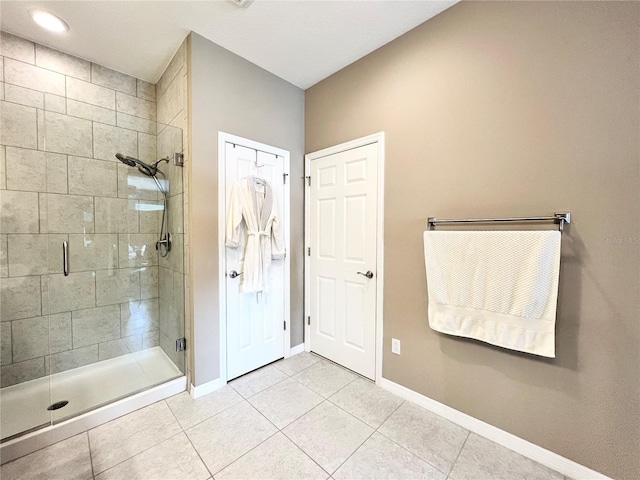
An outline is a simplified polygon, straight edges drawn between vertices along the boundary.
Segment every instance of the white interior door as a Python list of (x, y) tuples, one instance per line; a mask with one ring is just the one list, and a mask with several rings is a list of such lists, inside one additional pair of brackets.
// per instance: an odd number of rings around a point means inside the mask
[(376, 319), (377, 224), (378, 160), (378, 144), (372, 144), (310, 160), (310, 220), (309, 224), (310, 266), (309, 290), (310, 302), (310, 350), (369, 378), (375, 379)]
[[(225, 248), (226, 326), (227, 380), (230, 380), (283, 357), (285, 352), (285, 287), (285, 260), (273, 260), (268, 272), (269, 291), (260, 293), (240, 293), (239, 289), (244, 267), (244, 249), (246, 242), (246, 233), (243, 220), (240, 245), (238, 249)], [(284, 189), (283, 178), (285, 167), (283, 158), (227, 142), (225, 146), (225, 184), (226, 196), (225, 211), (227, 213), (232, 186), (239, 180), (248, 176), (256, 176), (265, 179), (272, 187), (283, 232), (289, 231), (285, 226), (289, 216), (283, 214)], [(285, 246), (289, 246), (289, 238), (285, 235)]]

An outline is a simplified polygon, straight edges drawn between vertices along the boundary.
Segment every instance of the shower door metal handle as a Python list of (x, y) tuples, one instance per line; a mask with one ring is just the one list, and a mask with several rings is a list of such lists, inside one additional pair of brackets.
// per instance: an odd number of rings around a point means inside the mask
[(67, 241), (63, 241), (63, 270), (64, 276), (68, 276), (69, 274), (68, 261), (68, 243)]

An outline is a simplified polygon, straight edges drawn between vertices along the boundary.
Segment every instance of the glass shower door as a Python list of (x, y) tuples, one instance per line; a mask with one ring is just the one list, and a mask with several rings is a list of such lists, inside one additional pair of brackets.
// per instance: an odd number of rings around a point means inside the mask
[[(61, 269), (61, 238), (42, 232), (42, 226), (47, 216), (46, 203), (40, 202), (54, 186), (52, 172), (58, 165), (59, 157), (27, 147), (34, 147), (19, 137), (4, 140), (5, 145), (0, 146), (4, 173), (0, 187), (0, 249), (2, 262), (0, 266), (0, 353), (2, 366), (0, 396), (0, 431), (3, 442), (18, 435), (50, 425), (52, 413), (48, 408), (51, 404), (50, 379), (48, 373), (52, 342), (55, 349), (55, 340), (50, 337), (51, 320), (47, 308), (49, 296), (46, 280), (49, 274)], [(57, 249), (59, 263), (49, 263), (50, 249)], [(19, 109), (23, 106), (3, 104), (3, 108)]]

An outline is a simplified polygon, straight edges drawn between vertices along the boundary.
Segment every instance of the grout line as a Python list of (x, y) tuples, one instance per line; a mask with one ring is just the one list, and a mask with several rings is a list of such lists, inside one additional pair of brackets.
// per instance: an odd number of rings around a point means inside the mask
[(447, 477), (448, 479), (451, 474), (451, 473), (465, 446), (472, 432), (468, 431), (468, 433), (456, 457), (452, 463), (448, 473), (447, 472)]
[(84, 432), (87, 438), (87, 440), (89, 451), (89, 457), (91, 469), (92, 477), (95, 477), (95, 472), (93, 462), (93, 461), (90, 438), (89, 434), (89, 429)]
[(287, 437), (286, 433), (282, 430), (279, 432), (286, 437), (293, 445), (305, 455), (313, 462), (323, 471), (329, 475), (330, 478), (333, 475), (325, 469), (315, 460), (304, 450), (298, 445), (288, 436)]

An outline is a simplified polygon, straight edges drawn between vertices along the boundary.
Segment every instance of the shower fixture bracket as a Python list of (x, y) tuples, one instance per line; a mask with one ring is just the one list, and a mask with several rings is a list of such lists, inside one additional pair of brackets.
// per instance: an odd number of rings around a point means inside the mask
[(183, 337), (176, 340), (176, 352), (180, 352), (185, 350), (186, 348), (186, 338)]
[(184, 156), (182, 153), (174, 152), (173, 155), (173, 165), (176, 166), (183, 167), (184, 165)]

